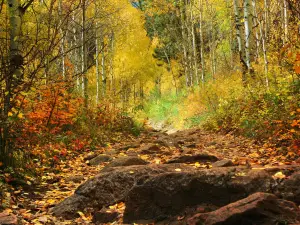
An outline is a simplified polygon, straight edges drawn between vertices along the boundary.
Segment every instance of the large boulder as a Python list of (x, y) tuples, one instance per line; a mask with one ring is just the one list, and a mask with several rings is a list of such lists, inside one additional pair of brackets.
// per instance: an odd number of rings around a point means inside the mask
[(190, 171), (194, 170), (192, 166), (173, 164), (171, 165), (141, 165), (137, 166), (115, 167), (108, 168), (106, 172), (102, 172), (93, 178), (92, 178), (77, 188), (74, 194), (57, 205), (52, 210), (53, 214), (68, 219), (72, 219), (79, 216), (78, 211), (83, 211), (88, 208), (94, 208), (94, 210), (100, 210), (104, 206), (112, 205), (118, 202), (124, 201), (124, 200), (128, 193), (137, 182), (143, 182), (144, 180), (156, 175), (173, 171)]
[(125, 201), (126, 207), (124, 215), (124, 223), (141, 222), (150, 222), (157, 221), (177, 215), (187, 208), (203, 204), (211, 204), (220, 207), (248, 196), (248, 195), (258, 191), (265, 192), (269, 192), (274, 184), (273, 178), (264, 171), (253, 171), (243, 168), (229, 168), (216, 168), (209, 170), (201, 170), (196, 172), (166, 173), (151, 177), (143, 182), (133, 187), (129, 193)]
[(277, 195), (291, 201), (297, 202), (295, 203), (300, 204), (300, 171), (298, 172), (297, 172), (292, 175), (287, 179), (280, 185), (279, 186), (277, 190)]
[(280, 199), (278, 199), (275, 195), (266, 193), (258, 193), (253, 194), (246, 198), (225, 206), (215, 211), (207, 213), (199, 213), (188, 219), (186, 223), (182, 222), (176, 224), (185, 224), (194, 225), (198, 224), (213, 225), (239, 225), (243, 224), (252, 225), (258, 224), (262, 225), (279, 224), (299, 224), (300, 220), (300, 211), (298, 207), (292, 202)]

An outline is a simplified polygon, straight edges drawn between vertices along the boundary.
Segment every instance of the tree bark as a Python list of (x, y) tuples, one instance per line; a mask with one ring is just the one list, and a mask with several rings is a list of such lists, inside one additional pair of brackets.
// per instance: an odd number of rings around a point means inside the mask
[(250, 45), (250, 39), (251, 31), (249, 19), (249, 7), (250, 5), (249, 0), (244, 0), (244, 18), (245, 36), (245, 58), (248, 71), (249, 73), (251, 69), (251, 65), (250, 50), (251, 52)]
[(201, 67), (201, 78), (203, 84), (205, 81), (205, 66), (204, 51), (204, 47), (203, 30), (203, 4), (202, 0), (199, 0), (199, 11), (200, 9), (199, 18), (199, 26), (200, 44), (200, 53)]
[(235, 17), (235, 24), (236, 36), (238, 45), (238, 49), (240, 60), (240, 61), (242, 68), (242, 80), (245, 81), (246, 79), (246, 74), (247, 66), (245, 62), (243, 48), (244, 50), (243, 45), (241, 33), (241, 24), (240, 19), (241, 21), (239, 5), (238, 0), (233, 0), (234, 9)]
[(184, 73), (186, 80), (186, 86), (189, 87), (190, 85), (190, 81), (188, 71), (188, 58), (187, 54), (186, 39), (185, 25), (183, 9), (184, 2), (185, 1), (181, 0), (180, 12), (181, 22), (181, 28), (182, 40), (183, 58)]
[(63, 79), (66, 79), (66, 75), (65, 62), (65, 40), (64, 33), (62, 25), (63, 21), (62, 20), (63, 15), (62, 6), (62, 0), (59, 0), (58, 7), (59, 14), (60, 20), (60, 27), (61, 43), (60, 48), (61, 52), (62, 74)]
[(84, 104), (84, 105), (87, 110), (88, 106), (88, 78), (86, 73), (87, 67), (87, 60), (86, 41), (86, 0), (82, 0), (82, 72), (83, 86)]

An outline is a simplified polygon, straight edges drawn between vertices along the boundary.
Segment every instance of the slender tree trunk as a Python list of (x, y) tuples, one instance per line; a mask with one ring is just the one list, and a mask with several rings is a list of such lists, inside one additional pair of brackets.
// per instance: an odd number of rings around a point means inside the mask
[(284, 16), (283, 20), (284, 32), (284, 36), (283, 40), (284, 46), (287, 42), (288, 44), (288, 4), (286, 0), (283, 0), (283, 9), (284, 11), (283, 16)]
[(242, 79), (245, 83), (246, 79), (246, 74), (247, 66), (245, 62), (243, 50), (243, 45), (241, 33), (241, 25), (240, 21), (241, 19), (240, 15), (239, 2), (238, 0), (233, 0), (234, 9), (235, 17), (235, 24), (236, 36), (238, 45), (238, 49), (239, 53), (240, 61), (242, 68), (242, 72), (243, 76)]
[(251, 0), (253, 1), (253, 8), (254, 16), (256, 19), (256, 21), (258, 24), (260, 36), (260, 40), (262, 43), (262, 47), (264, 59), (264, 64), (265, 80), (267, 89), (269, 89), (268, 69), (268, 63), (267, 48), (265, 34), (265, 32), (263, 32), (263, 28), (261, 23), (259, 19), (258, 18), (256, 7), (255, 0)]
[[(114, 57), (114, 33), (112, 33), (110, 39), (110, 79), (111, 77), (110, 84), (110, 88), (113, 94), (114, 97), (116, 94), (116, 90), (115, 83), (113, 63)], [(102, 80), (105, 82), (106, 82), (106, 79)]]
[(88, 78), (86, 73), (87, 67), (87, 60), (86, 41), (86, 0), (82, 0), (82, 69), (83, 89), (84, 101), (84, 105), (87, 110), (88, 107)]
[(269, 7), (268, 0), (264, 0), (264, 15), (265, 31), (265, 40), (268, 41), (269, 25)]
[[(101, 62), (101, 70), (102, 68), (101, 72), (102, 70), (101, 76), (102, 74), (102, 96), (105, 97), (106, 93), (106, 82), (107, 78), (106, 77), (105, 62), (105, 54), (104, 47), (105, 43), (104, 45), (104, 41), (103, 39), (102, 41), (102, 47)], [(104, 39), (104, 37), (102, 38)]]
[(256, 48), (256, 57), (255, 55), (256, 61), (259, 57), (260, 53), (260, 40), (259, 36), (258, 29), (257, 29), (259, 25), (258, 17), (256, 9), (256, 0), (252, 0), (253, 16), (253, 26), (252, 30), (256, 29), (255, 30), (255, 34)]
[(205, 69), (204, 52), (204, 47), (203, 30), (203, 4), (202, 0), (199, 0), (199, 8), (200, 12), (199, 17), (199, 23), (200, 29), (199, 27), (200, 37), (200, 53), (201, 67), (201, 78), (203, 84), (205, 81)]
[(190, 3), (190, 8), (191, 12), (190, 13), (191, 19), (191, 23), (192, 31), (191, 29), (192, 41), (193, 57), (194, 65), (194, 69), (196, 84), (199, 85), (199, 81), (198, 68), (198, 60), (196, 46), (195, 30), (194, 27), (194, 20), (193, 5), (191, 0)]
[(214, 12), (213, 7), (211, 2), (209, 6), (209, 2), (207, 0), (207, 9), (210, 13), (210, 26), (211, 34), (209, 40), (210, 53), (211, 67), (211, 74), (213, 79), (215, 78), (216, 70), (216, 66), (215, 49), (215, 40), (214, 23)]
[(97, 29), (98, 25), (98, 22), (96, 22), (96, 27), (95, 44), (96, 54), (95, 59), (96, 69), (95, 67), (96, 73), (96, 106), (98, 105), (100, 97), (100, 80), (99, 63), (99, 51), (98, 28)]
[(248, 71), (249, 73), (251, 69), (251, 57), (250, 53), (251, 49), (250, 44), (250, 38), (251, 32), (250, 28), (249, 15), (249, 9), (250, 3), (249, 5), (249, 0), (244, 0), (244, 17), (245, 35), (245, 55), (246, 63)]
[(189, 82), (189, 86), (192, 86), (194, 82), (194, 68), (193, 55), (192, 36), (192, 26), (193, 24), (191, 20), (191, 15), (190, 17), (191, 12), (189, 12), (189, 10), (191, 11), (191, 4), (188, 2), (191, 2), (191, 0), (185, 0), (185, 18), (186, 18), (184, 22), (185, 28), (187, 32), (187, 46), (188, 46), (187, 50), (188, 68)]
[(178, 93), (178, 89), (175, 75), (172, 67), (171, 62), (167, 53), (164, 48), (164, 53), (167, 60), (168, 66), (172, 75), (173, 80), (173, 84), (175, 88), (176, 92), (176, 96)]
[[(80, 70), (78, 65), (80, 60), (78, 60), (78, 56), (80, 55), (80, 50), (76, 48), (74, 51), (74, 57), (73, 55), (74, 61), (74, 69), (76, 77), (76, 87), (78, 92), (80, 92), (80, 80), (78, 75)], [(76, 28), (76, 24), (75, 11), (72, 16), (73, 23), (73, 35), (74, 43), (74, 47), (77, 47), (79, 43), (78, 44), (79, 39), (78, 41), (76, 34), (77, 32)]]
[(59, 0), (58, 7), (59, 14), (60, 20), (60, 31), (61, 39), (60, 50), (61, 52), (62, 74), (63, 79), (66, 79), (66, 75), (65, 62), (65, 40), (63, 28), (62, 23), (63, 23), (62, 19), (63, 15), (62, 6), (62, 0)]
[[(184, 26), (185, 22), (184, 15), (182, 6), (181, 8), (180, 6), (181, 23), (182, 42), (183, 53), (183, 57), (184, 73), (186, 80), (186, 86), (189, 87), (190, 85), (190, 83), (188, 71), (188, 59), (187, 54), (186, 39), (185, 24)], [(184, 1), (182, 0), (182, 5), (184, 5)]]
[(21, 29), (23, 16), (28, 6), (33, 2), (29, 2), (25, 7), (21, 7), (19, 0), (7, 0), (7, 7), (9, 14), (9, 65), (8, 72), (5, 77), (4, 84), (2, 90), (4, 93), (4, 100), (3, 105), (0, 109), (1, 118), (0, 141), (0, 161), (6, 165), (13, 165), (12, 148), (12, 143), (9, 139), (10, 131), (8, 120), (9, 111), (11, 110), (11, 100), (14, 90), (23, 80), (23, 69), (24, 60), (22, 55), (21, 36)]

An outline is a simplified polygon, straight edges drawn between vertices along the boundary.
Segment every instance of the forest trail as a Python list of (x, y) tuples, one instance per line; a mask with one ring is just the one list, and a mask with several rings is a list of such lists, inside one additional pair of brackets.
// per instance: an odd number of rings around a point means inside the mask
[[(87, 208), (80, 210), (75, 209), (74, 214), (69, 218), (69, 212), (63, 212), (71, 205), (59, 207), (54, 210), (55, 214), (60, 214), (69, 220), (58, 218), (52, 215), (53, 207), (66, 198), (73, 194), (77, 187), (81, 184), (94, 177), (104, 168), (107, 172), (114, 167), (119, 166), (123, 167), (120, 171), (127, 167), (132, 168), (129, 173), (138, 173), (139, 169), (135, 172), (135, 165), (152, 166), (166, 165), (166, 169), (169, 170), (168, 165), (172, 165), (171, 170), (179, 172), (186, 170), (185, 166), (189, 166), (188, 173), (190, 170), (199, 171), (205, 170), (209, 171), (212, 168), (229, 166), (250, 169), (278, 168), (274, 170), (279, 179), (285, 178), (285, 172), (280, 172), (288, 170), (297, 171), (300, 165), (288, 159), (281, 160), (280, 155), (274, 154), (274, 150), (269, 150), (264, 146), (259, 144), (252, 140), (235, 136), (231, 134), (221, 134), (209, 132), (198, 129), (190, 129), (176, 132), (169, 135), (165, 132), (159, 131), (152, 129), (148, 129), (138, 137), (129, 136), (120, 143), (112, 144), (92, 152), (86, 152), (66, 162), (58, 162), (59, 173), (49, 172), (42, 177), (42, 183), (38, 184), (33, 190), (31, 186), (22, 190), (16, 190), (12, 210), (6, 211), (8, 216), (0, 216), (0, 220), (7, 219), (11, 220), (11, 224), (16, 224), (16, 218), (20, 219), (22, 224), (92, 224), (93, 216), (94, 212)], [(105, 206), (106, 210), (104, 214), (98, 215), (98, 220), (103, 220), (112, 224), (123, 224), (123, 215), (125, 208), (124, 202), (116, 200), (118, 197), (113, 195), (116, 199), (111, 199)], [(71, 206), (76, 208), (76, 202)], [(110, 206), (109, 202), (114, 203)]]

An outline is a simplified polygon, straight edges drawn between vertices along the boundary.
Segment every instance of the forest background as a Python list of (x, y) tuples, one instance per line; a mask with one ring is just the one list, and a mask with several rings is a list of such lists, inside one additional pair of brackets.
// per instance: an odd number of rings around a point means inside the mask
[(81, 151), (87, 151), (119, 141), (128, 133), (138, 136), (146, 120), (156, 123), (161, 122), (176, 129), (199, 126), (209, 130), (247, 136), (261, 142), (281, 155), (282, 159), (299, 157), (300, 109), (299, 105), (300, 45), (300, 3), (296, 0), (216, 0), (141, 0), (137, 1), (117, 0), (26, 0), (0, 0), (0, 7), (0, 152), (1, 182), (8, 182), (26, 171), (41, 173), (48, 167), (55, 168), (55, 163)]

